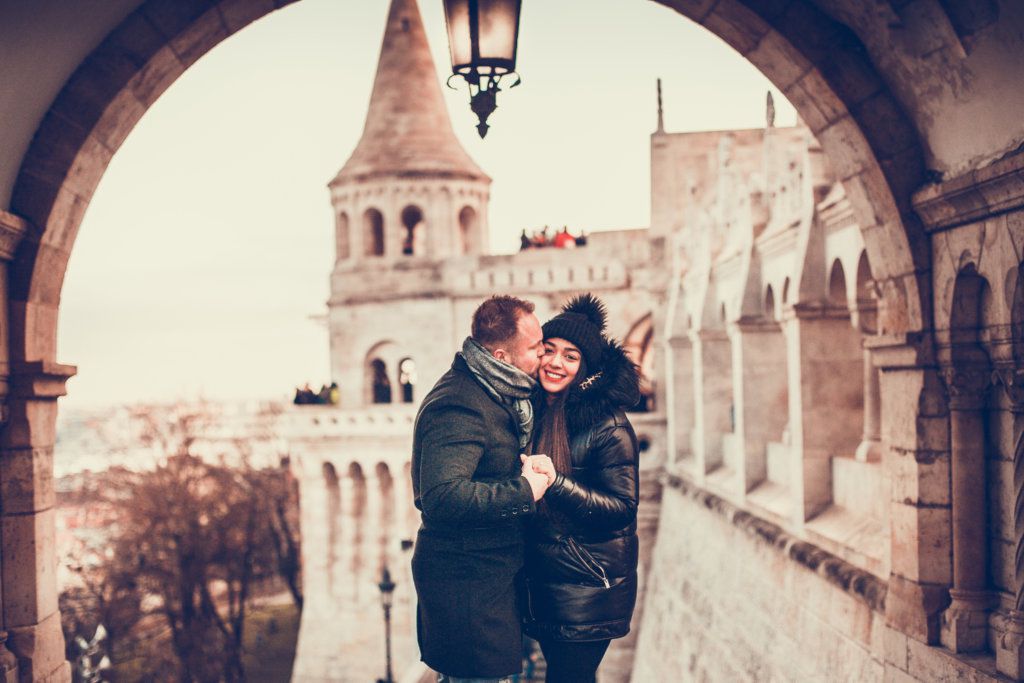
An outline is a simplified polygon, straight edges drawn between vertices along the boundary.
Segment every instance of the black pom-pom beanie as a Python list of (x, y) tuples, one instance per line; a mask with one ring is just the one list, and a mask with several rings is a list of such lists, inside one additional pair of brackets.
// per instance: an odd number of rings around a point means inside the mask
[(604, 305), (597, 299), (588, 293), (575, 298), (565, 305), (560, 313), (544, 324), (542, 328), (544, 339), (561, 338), (570, 342), (579, 348), (590, 372), (597, 372), (603, 365), (603, 357), (607, 342), (603, 335), (606, 317)]

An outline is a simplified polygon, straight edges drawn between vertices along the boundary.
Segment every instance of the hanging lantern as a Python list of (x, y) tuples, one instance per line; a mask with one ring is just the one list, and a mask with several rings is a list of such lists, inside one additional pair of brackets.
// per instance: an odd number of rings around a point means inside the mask
[(517, 43), (521, 5), (521, 0), (444, 0), (453, 75), (447, 81), (457, 76), (462, 76), (469, 86), (471, 110), (478, 116), (477, 129), (482, 139), (488, 131), (487, 119), (496, 108), (496, 100), (502, 78), (514, 74), (515, 80), (510, 87), (514, 87), (520, 83), (519, 75), (515, 73)]

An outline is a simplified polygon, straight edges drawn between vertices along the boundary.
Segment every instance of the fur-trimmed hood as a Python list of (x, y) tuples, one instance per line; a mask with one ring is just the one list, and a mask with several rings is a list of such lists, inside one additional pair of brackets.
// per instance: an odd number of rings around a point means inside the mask
[(620, 343), (613, 341), (607, 341), (602, 357), (601, 367), (596, 371), (589, 371), (588, 377), (570, 389), (565, 403), (565, 413), (570, 437), (590, 427), (619, 410), (626, 411), (637, 405), (641, 398), (639, 369), (627, 356)]

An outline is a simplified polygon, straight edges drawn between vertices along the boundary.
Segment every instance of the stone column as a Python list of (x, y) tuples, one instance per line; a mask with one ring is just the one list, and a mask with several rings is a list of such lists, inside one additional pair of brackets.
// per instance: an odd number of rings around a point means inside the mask
[(667, 467), (672, 468), (679, 462), (692, 462), (693, 455), (692, 436), (694, 428), (694, 364), (692, 343), (685, 337), (672, 337), (668, 339), (666, 352), (671, 358), (672, 376), (662, 383), (665, 387), (666, 403), (667, 434), (672, 436), (669, 440), (669, 450), (666, 455)]
[(994, 605), (994, 595), (990, 590), (988, 570), (989, 561), (987, 532), (985, 438), (984, 416), (985, 398), (992, 371), (985, 367), (968, 369), (947, 368), (943, 374), (949, 396), (950, 418), (953, 559), (953, 586), (950, 592), (952, 602), (943, 615), (941, 637), (942, 644), (956, 653), (984, 650), (987, 643), (988, 614)]
[(931, 645), (938, 644), (942, 610), (948, 605), (952, 579), (950, 517), (948, 416), (946, 393), (934, 366), (929, 339), (922, 333), (871, 336), (865, 341), (880, 372), (880, 395), (887, 406), (899, 406), (900, 410), (883, 411), (881, 415), (884, 472), (891, 486), (889, 503), (891, 571), (885, 605), (886, 625), (895, 632)]
[(862, 440), (855, 453), (856, 459), (863, 462), (876, 462), (880, 460), (882, 451), (881, 438), (881, 403), (879, 369), (873, 365), (872, 351), (865, 347), (863, 358), (864, 370), (864, 399), (863, 416), (864, 428)]
[(732, 395), (731, 348), (726, 332), (719, 330), (701, 330), (689, 333), (693, 352), (694, 428), (695, 469), (698, 483), (702, 483), (704, 474), (722, 465), (722, 435), (732, 431)]
[(75, 374), (75, 367), (45, 361), (12, 363), (5, 424), (0, 440), (0, 500), (3, 506), (0, 521), (0, 591), (3, 611), (3, 626), (9, 635), (7, 647), (18, 659), (20, 680), (70, 681), (70, 669), (65, 657), (56, 583), (55, 498), (53, 483), (53, 447), (56, 435), (57, 398), (66, 394), (65, 382)]
[(859, 407), (863, 400), (862, 350), (860, 336), (851, 329), (847, 310), (811, 304), (796, 304), (785, 320), (788, 357), (789, 412), (792, 461), (790, 480), (797, 501), (793, 521), (799, 525), (825, 508), (831, 501), (831, 457), (835, 455), (853, 456), (859, 443), (862, 423)]
[(1013, 414), (1012, 424), (1017, 431), (1013, 455), (1013, 486), (1015, 501), (1013, 512), (1013, 537), (1015, 542), (1014, 565), (1014, 605), (1007, 616), (1004, 632), (998, 636), (995, 644), (996, 664), (999, 672), (1017, 681), (1024, 681), (1024, 431), (1018, 428), (1024, 421), (1024, 368), (1002, 367), (995, 375), (1005, 392), (1006, 403)]
[(739, 466), (745, 492), (767, 479), (767, 443), (780, 440), (788, 419), (788, 380), (786, 368), (786, 341), (778, 324), (772, 321), (743, 321), (736, 322), (733, 328), (733, 359), (737, 380), (734, 390), (735, 433), (740, 437), (743, 448), (743, 458)]

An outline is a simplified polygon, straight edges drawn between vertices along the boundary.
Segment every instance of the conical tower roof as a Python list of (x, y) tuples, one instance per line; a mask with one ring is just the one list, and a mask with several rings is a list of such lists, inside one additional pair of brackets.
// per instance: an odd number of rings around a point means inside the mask
[(416, 0), (392, 0), (363, 133), (353, 153), (330, 185), (383, 176), (416, 177), (443, 177), (491, 180), (469, 156), (455, 137), (443, 97)]

